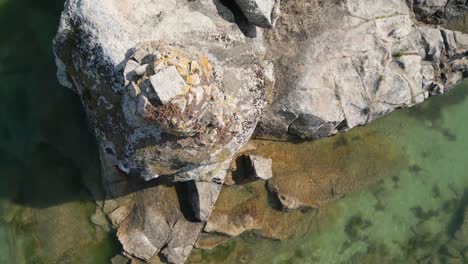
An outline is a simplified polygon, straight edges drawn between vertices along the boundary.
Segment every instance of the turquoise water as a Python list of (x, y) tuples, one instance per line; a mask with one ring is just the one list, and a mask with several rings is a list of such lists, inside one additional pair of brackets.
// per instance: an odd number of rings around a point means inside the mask
[[(95, 144), (86, 126), (85, 118), (78, 99), (72, 92), (59, 86), (56, 80), (51, 44), (64, 1), (0, 0), (0, 160), (0, 263), (108, 263), (111, 256), (120, 251), (113, 235), (92, 224), (89, 219), (94, 211), (94, 202), (83, 184), (99, 177), (99, 167)], [(447, 252), (456, 231), (461, 225), (463, 212), (468, 205), (468, 98), (468, 84), (464, 83), (461, 87), (442, 97), (435, 98), (410, 110), (398, 111), (362, 129), (382, 133), (393, 143), (402, 146), (408, 166), (367, 189), (348, 196), (308, 215), (308, 231), (299, 237), (281, 242), (258, 238), (250, 233), (210, 251), (195, 251), (190, 259), (192, 263), (454, 263), (468, 263), (466, 242), (456, 248), (461, 254), (458, 258), (449, 257)]]

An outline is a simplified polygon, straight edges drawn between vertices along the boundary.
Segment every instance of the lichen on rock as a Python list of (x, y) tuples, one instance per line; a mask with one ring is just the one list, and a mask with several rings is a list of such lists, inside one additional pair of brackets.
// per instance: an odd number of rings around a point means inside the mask
[(173, 174), (181, 170), (202, 165), (207, 165), (228, 158), (218, 156), (223, 154), (221, 150), (242, 130), (241, 125), (235, 118), (235, 99), (225, 94), (222, 82), (222, 70), (214, 66), (204, 54), (198, 53), (192, 49), (166, 45), (154, 42), (145, 42), (136, 47), (134, 53), (127, 62), (124, 72), (127, 92), (124, 96), (124, 104), (123, 109), (128, 123), (138, 127), (153, 126), (160, 129), (160, 140), (150, 145), (139, 142), (138, 137), (131, 141), (126, 154), (128, 163), (126, 166), (129, 170), (141, 168), (139, 173), (148, 180), (163, 175)]

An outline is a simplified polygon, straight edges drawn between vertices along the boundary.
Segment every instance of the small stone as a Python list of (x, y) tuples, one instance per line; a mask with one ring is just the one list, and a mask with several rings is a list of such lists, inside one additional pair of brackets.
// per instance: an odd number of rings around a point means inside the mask
[(191, 74), (200, 73), (201, 71), (201, 69), (199, 63), (196, 61), (192, 61), (190, 64), (190, 72)]
[(130, 263), (130, 259), (122, 255), (119, 254), (115, 256), (111, 259), (111, 263), (114, 264), (126, 264)]
[(229, 171), (225, 179), (224, 184), (224, 185), (228, 186), (232, 186), (236, 184), (236, 182), (234, 180), (232, 173), (232, 171)]
[(214, 234), (208, 233), (201, 233), (196, 242), (195, 247), (199, 249), (203, 249), (207, 250), (212, 249), (232, 239), (231, 237), (224, 235), (218, 234), (212, 233)]
[(213, 122), (213, 125), (217, 128), (224, 128), (226, 126), (224, 121), (223, 118), (222, 113), (216, 113), (218, 114), (214, 114), (212, 122)]
[(265, 28), (271, 28), (272, 24), (271, 16), (275, 5), (275, 0), (234, 0), (238, 5), (244, 14), (247, 18), (249, 22), (257, 26)]
[(273, 177), (272, 170), (272, 159), (271, 159), (256, 155), (249, 155), (249, 157), (251, 164), (252, 176), (259, 179), (266, 180), (267, 180)]
[(211, 95), (211, 90), (212, 90), (210, 86), (204, 85), (206, 86), (203, 86), (204, 91), (208, 97), (209, 96)]
[(162, 60), (158, 60), (160, 61), (156, 61), (154, 64), (154, 72), (158, 72), (164, 68), (166, 66), (164, 61)]
[(184, 112), (186, 108), (187, 102), (185, 98), (181, 97), (179, 98), (174, 99), (171, 103), (178, 106), (181, 112)]
[[(145, 116), (146, 111), (146, 107), (150, 104), (148, 98), (145, 96), (141, 96), (138, 98), (137, 109), (137, 113), (141, 116)], [(122, 171), (124, 171), (123, 169)]]
[(211, 182), (195, 182), (191, 187), (191, 205), (195, 213), (195, 217), (200, 221), (204, 222), (208, 221), (212, 211), (215, 203), (221, 190), (222, 184)]
[(187, 105), (190, 105), (192, 102), (194, 98), (194, 97), (190, 92), (188, 95), (187, 101)]
[(182, 65), (178, 60), (174, 59), (169, 59), (168, 61), (167, 59), (167, 64), (170, 66), (182, 67)]
[(178, 96), (184, 94), (184, 90), (185, 82), (175, 67), (171, 66), (160, 71), (154, 75), (150, 77), (151, 84), (159, 99), (163, 104), (167, 104)]
[(136, 79), (136, 75), (134, 71), (139, 65), (136, 61), (132, 60), (129, 60), (126, 65), (124, 71), (125, 86), (129, 85), (130, 81), (132, 81)]
[(142, 75), (146, 72), (148, 65), (149, 64), (146, 64), (142, 65), (134, 69), (134, 71), (136, 74), (141, 76)]
[(203, 99), (203, 97), (205, 92), (203, 88), (199, 86), (190, 88), (190, 92), (195, 96), (197, 106)]
[(134, 97), (138, 96), (141, 92), (140, 87), (139, 89), (138, 85), (133, 82), (129, 82), (131, 83), (127, 86), (127, 90), (130, 95), (130, 96)]
[(187, 84), (195, 86), (199, 85), (201, 81), (200, 78), (200, 76), (196, 74), (192, 74), (187, 77)]
[(111, 231), (111, 228), (109, 223), (104, 213), (101, 208), (97, 207), (96, 208), (94, 213), (90, 218), (91, 222), (96, 225), (102, 228), (104, 231), (109, 232)]

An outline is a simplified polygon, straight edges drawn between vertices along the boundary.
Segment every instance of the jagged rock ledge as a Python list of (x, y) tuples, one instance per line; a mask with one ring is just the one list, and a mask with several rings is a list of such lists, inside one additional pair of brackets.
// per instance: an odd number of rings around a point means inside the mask
[[(107, 197), (101, 206), (109, 218), (128, 257), (156, 263), (160, 258), (171, 263), (184, 263), (202, 229), (217, 231), (231, 224), (224, 234), (236, 235), (266, 223), (247, 216), (237, 229), (226, 212), (217, 223), (210, 216), (234, 157), (251, 137), (286, 140), (299, 138), (309, 140), (333, 135), (370, 122), (396, 109), (409, 107), (448, 90), (465, 77), (467, 72), (468, 36), (439, 26), (464, 15), (467, 5), (454, 0), (423, 1), (387, 0), (304, 1), (242, 0), (231, 1), (213, 0), (176, 0), (139, 2), (130, 0), (67, 0), (54, 44), (59, 81), (79, 95), (99, 143), (103, 183)], [(280, 186), (288, 186), (290, 194), (295, 185), (282, 182), (274, 177), (267, 184), (286, 209), (322, 206), (298, 192), (295, 196), (282, 192)], [(252, 156), (250, 163), (257, 178), (267, 179), (271, 178), (271, 160)], [(222, 235), (204, 243), (201, 239), (197, 243), (202, 247), (227, 239)], [(262, 205), (252, 200), (250, 205), (255, 213)], [(264, 236), (275, 237), (276, 232), (265, 231)]]

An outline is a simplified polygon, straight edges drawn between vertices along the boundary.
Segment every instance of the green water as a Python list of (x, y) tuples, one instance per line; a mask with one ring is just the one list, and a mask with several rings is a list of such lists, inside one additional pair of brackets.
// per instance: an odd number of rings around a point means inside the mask
[[(82, 182), (99, 178), (98, 158), (94, 141), (87, 129), (85, 118), (78, 99), (72, 92), (59, 86), (56, 80), (51, 44), (64, 1), (0, 0), (0, 126), (0, 263), (106, 263), (119, 249), (112, 235), (93, 225), (89, 219), (94, 210), (94, 202)], [(402, 146), (409, 166), (366, 190), (356, 193), (331, 204), (310, 216), (310, 228), (306, 234), (291, 240), (282, 242), (260, 239), (249, 233), (235, 240), (210, 251), (195, 251), (190, 259), (192, 263), (436, 263), (467, 263), (467, 259), (447, 258), (444, 249), (460, 225), (462, 214), (468, 203), (468, 83), (448, 94), (431, 100), (410, 110), (398, 111), (362, 129), (383, 133), (393, 142)]]
[(51, 46), (51, 42), (56, 30), (60, 13), (63, 7), (63, 1), (52, 1), (0, 0), (0, 84), (0, 263), (108, 263), (109, 258), (118, 250), (112, 236), (92, 224), (89, 219), (95, 207), (90, 195), (83, 185), (83, 179), (99, 178), (98, 160), (94, 141), (87, 129), (85, 118), (78, 99), (72, 92), (59, 86), (55, 76), (55, 68)]

